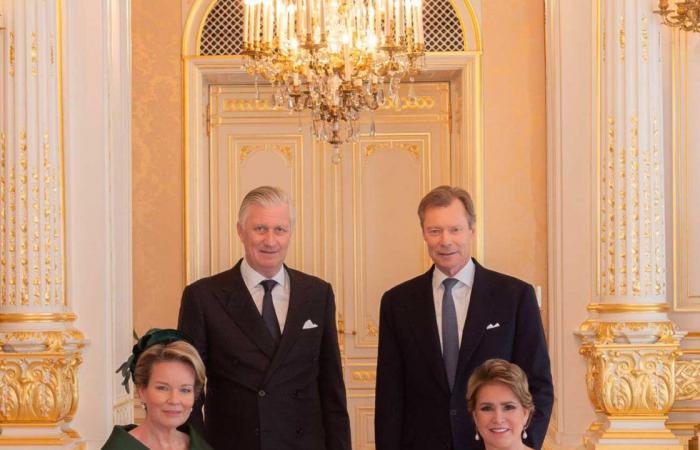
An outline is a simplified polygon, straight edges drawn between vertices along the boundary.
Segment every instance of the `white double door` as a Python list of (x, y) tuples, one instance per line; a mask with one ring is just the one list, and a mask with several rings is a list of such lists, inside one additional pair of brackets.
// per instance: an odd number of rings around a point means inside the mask
[(312, 139), (308, 113), (301, 116), (271, 109), (270, 89), (261, 87), (256, 102), (256, 89), (251, 86), (218, 85), (210, 88), (211, 133), (210, 138), (210, 261), (212, 274), (226, 270), (242, 256), (242, 249), (235, 232), (238, 207), (243, 196), (250, 190), (261, 185), (277, 185), (290, 192), (296, 207), (296, 220), (287, 260), (289, 266), (321, 277), (332, 283), (336, 296), (341, 349), (349, 403), (354, 449), (374, 449), (374, 393), (380, 298), (387, 289), (426, 270), (430, 263), (422, 239), (416, 211), (420, 199), (433, 187), (451, 182), (450, 107), (449, 83), (416, 83), (414, 100), (409, 100), (406, 86), (402, 86), (400, 107), (390, 100), (374, 114), (377, 133), (372, 138), (368, 134), (372, 114), (362, 113), (361, 136), (357, 142), (343, 145), (341, 164), (331, 163), (331, 148)]

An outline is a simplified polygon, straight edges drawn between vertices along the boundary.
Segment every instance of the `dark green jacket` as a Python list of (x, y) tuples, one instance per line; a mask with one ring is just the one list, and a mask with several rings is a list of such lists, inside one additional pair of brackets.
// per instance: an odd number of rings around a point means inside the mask
[[(124, 426), (115, 426), (105, 445), (102, 448), (102, 450), (147, 450), (149, 449), (131, 435), (130, 436), (129, 431), (133, 430), (137, 425), (132, 424)], [(186, 424), (178, 429), (187, 434), (190, 438), (189, 450), (213, 450), (195, 430)]]

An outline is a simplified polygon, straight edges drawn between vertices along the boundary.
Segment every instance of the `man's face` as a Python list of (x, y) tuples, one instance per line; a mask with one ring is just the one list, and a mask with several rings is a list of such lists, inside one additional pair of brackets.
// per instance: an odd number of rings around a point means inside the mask
[(254, 204), (250, 206), (244, 223), (238, 223), (237, 230), (240, 239), (244, 247), (246, 260), (255, 271), (268, 278), (274, 276), (281, 268), (286, 256), (291, 236), (291, 227), (289, 206), (285, 203), (280, 203), (275, 205), (265, 206)]
[(448, 276), (453, 276), (467, 264), (471, 256), (471, 247), (473, 238), (475, 234), (475, 230), (469, 226), (466, 210), (459, 199), (454, 199), (450, 205), (445, 207), (430, 207), (425, 211), (423, 225), (423, 236), (426, 243), (430, 257), (439, 269)]

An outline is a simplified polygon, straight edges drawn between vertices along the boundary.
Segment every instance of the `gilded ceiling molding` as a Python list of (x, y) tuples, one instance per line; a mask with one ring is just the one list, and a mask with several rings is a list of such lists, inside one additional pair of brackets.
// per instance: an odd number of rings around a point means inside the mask
[(16, 82), (0, 86), (0, 98), (8, 115), (0, 130), (0, 195), (4, 206), (0, 218), (0, 357), (0, 448), (43, 445), (59, 448), (74, 448), (80, 436), (68, 427), (78, 407), (78, 367), (82, 361), (82, 350), (87, 343), (83, 334), (72, 326), (75, 316), (66, 297), (63, 183), (63, 134), (61, 65), (61, 0), (10, 0), (8, 26), (10, 38), (9, 71), (11, 77), (21, 77)]

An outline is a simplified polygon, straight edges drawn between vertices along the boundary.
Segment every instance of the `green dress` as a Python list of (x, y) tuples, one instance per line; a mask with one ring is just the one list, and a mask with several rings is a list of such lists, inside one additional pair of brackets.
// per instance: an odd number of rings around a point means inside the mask
[[(111, 434), (101, 450), (150, 450), (130, 434), (128, 433), (138, 426), (131, 424), (124, 426), (115, 426)], [(188, 423), (178, 429), (187, 434), (190, 439), (189, 450), (214, 450), (204, 440)]]

